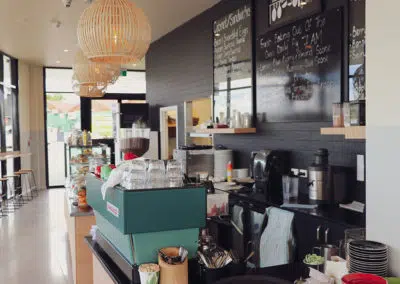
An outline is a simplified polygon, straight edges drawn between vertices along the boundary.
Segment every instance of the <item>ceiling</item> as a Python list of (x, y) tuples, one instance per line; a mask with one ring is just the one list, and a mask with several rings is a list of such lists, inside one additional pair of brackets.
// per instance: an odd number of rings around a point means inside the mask
[[(50, 66), (71, 67), (77, 46), (76, 27), (81, 13), (89, 5), (83, 0), (73, 0), (70, 8), (65, 8), (61, 0), (0, 0), (0, 50), (14, 57), (39, 65)], [(217, 3), (220, 1), (218, 0), (134, 0), (136, 4), (143, 9), (149, 19), (152, 29), (152, 40), (156, 40)], [(134, 66), (124, 66), (130, 69), (144, 69), (144, 61)], [(61, 22), (60, 28), (56, 27), (55, 21)]]

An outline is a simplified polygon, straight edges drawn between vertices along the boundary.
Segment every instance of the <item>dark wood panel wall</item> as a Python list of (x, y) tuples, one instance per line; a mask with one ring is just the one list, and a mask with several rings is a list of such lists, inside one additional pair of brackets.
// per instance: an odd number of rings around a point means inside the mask
[[(159, 130), (159, 107), (174, 105), (178, 105), (180, 110), (179, 114), (183, 114), (183, 101), (212, 96), (213, 81), (212, 28), (213, 21), (249, 2), (244, 0), (229, 0), (223, 1), (186, 23), (152, 44), (146, 57), (147, 73), (147, 99), (150, 105), (152, 130)], [(298, 123), (265, 123), (257, 125), (257, 134), (251, 135), (217, 135), (215, 139), (217, 144), (222, 144), (235, 150), (236, 154), (235, 161), (238, 167), (248, 167), (251, 150), (268, 149), (284, 149), (292, 151), (293, 155), (292, 163), (293, 167), (306, 168), (312, 161), (314, 151), (322, 147), (328, 148), (330, 152), (330, 161), (334, 164), (356, 167), (356, 154), (365, 154), (365, 141), (346, 141), (343, 137), (327, 136), (320, 136), (320, 128), (330, 126), (328, 122)], [(326, 10), (337, 7), (343, 7), (345, 32), (343, 35), (344, 43), (343, 73), (344, 81), (342, 97), (346, 98), (348, 94), (347, 73), (348, 62), (347, 58), (348, 48), (347, 34), (348, 18), (348, 0), (323, 0), (323, 9)], [(268, 0), (255, 0), (256, 19), (257, 27), (255, 33), (259, 35), (268, 31)], [(179, 130), (179, 142), (183, 144), (183, 122)]]

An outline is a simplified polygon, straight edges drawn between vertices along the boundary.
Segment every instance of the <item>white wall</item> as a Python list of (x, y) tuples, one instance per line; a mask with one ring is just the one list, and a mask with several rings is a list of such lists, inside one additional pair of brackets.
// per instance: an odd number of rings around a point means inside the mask
[(23, 61), (19, 61), (19, 113), (20, 117), (21, 145), (21, 152), (28, 153), (32, 153), (32, 157), (24, 158), (22, 160), (22, 168), (31, 168), (35, 171), (36, 179), (40, 189), (46, 189), (45, 171), (45, 150), (44, 127), (44, 106), (43, 99), (44, 95), (43, 82), (43, 67), (31, 65)]
[(391, 270), (393, 274), (400, 276), (400, 187), (397, 179), (400, 175), (399, 159), (400, 145), (400, 75), (398, 68), (400, 64), (400, 19), (399, 15), (400, 7), (400, 0), (367, 0), (366, 28), (367, 48), (366, 58), (367, 108), (367, 140), (366, 144), (367, 162), (367, 238), (385, 243), (390, 246), (390, 258)]

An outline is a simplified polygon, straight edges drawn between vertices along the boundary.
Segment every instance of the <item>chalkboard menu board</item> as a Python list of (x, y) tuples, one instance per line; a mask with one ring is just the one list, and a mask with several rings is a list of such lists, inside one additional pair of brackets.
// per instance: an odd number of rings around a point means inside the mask
[(365, 0), (350, 0), (349, 13), (349, 73), (350, 77), (349, 82), (349, 99), (351, 100), (365, 99), (365, 29)]
[(270, 0), (269, 9), (269, 22), (270, 26), (281, 26), (288, 23), (292, 22), (295, 20), (309, 16), (313, 14), (321, 12), (321, 0)]
[(257, 41), (257, 109), (259, 122), (314, 121), (332, 121), (332, 103), (341, 101), (342, 73), (342, 9), (335, 9), (325, 13), (304, 19), (259, 37)]
[(219, 119), (222, 122), (228, 123), (234, 112), (240, 112), (241, 114), (248, 113), (252, 115), (253, 106), (252, 93), (252, 11), (251, 6), (247, 5), (239, 9), (214, 22), (214, 47), (213, 51), (214, 63), (214, 117)]

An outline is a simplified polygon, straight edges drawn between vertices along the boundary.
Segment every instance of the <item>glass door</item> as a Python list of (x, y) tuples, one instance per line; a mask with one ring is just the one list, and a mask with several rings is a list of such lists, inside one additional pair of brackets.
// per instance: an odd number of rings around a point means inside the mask
[(80, 104), (80, 99), (77, 95), (69, 93), (46, 93), (46, 114), (47, 118), (46, 122), (47, 132), (47, 148), (48, 184), (49, 187), (59, 187), (64, 185), (65, 181), (66, 162), (65, 140), (73, 129), (81, 129)]
[(65, 140), (73, 129), (81, 129), (81, 102), (80, 97), (73, 93), (71, 80), (73, 73), (72, 69), (54, 68), (45, 68), (45, 82), (46, 128), (46, 153), (47, 161), (46, 165), (47, 175), (47, 188), (63, 187), (65, 183), (66, 171), (66, 162)]

